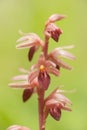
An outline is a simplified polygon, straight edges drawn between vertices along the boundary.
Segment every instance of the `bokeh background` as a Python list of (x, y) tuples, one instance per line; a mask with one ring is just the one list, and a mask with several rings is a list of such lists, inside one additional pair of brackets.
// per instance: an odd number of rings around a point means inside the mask
[(33, 63), (29, 63), (27, 59), (27, 55), (28, 49), (23, 50), (19, 50), (15, 49), (16, 41), (20, 36), (18, 33), (19, 30), (21, 30), (24, 32), (36, 32), (43, 40), (43, 31), (45, 22), (50, 15), (56, 13), (63, 14), (67, 15), (67, 19), (57, 22), (57, 25), (63, 29), (63, 35), (61, 35), (59, 43), (55, 43), (52, 39), (50, 44), (49, 51), (56, 47), (60, 46), (74, 44), (75, 48), (71, 52), (75, 54), (77, 58), (77, 60), (73, 62), (71, 61), (66, 61), (75, 68), (71, 71), (61, 69), (61, 78), (52, 77), (52, 83), (47, 93), (46, 94), (53, 90), (56, 86), (63, 85), (65, 90), (69, 90), (76, 89), (75, 93), (66, 93), (67, 97), (73, 102), (72, 108), (73, 112), (67, 112), (63, 111), (62, 116), (60, 121), (58, 122), (54, 120), (49, 116), (47, 120), (46, 126), (46, 130), (58, 129), (61, 130), (83, 130), (87, 129), (87, 0), (30, 0), (0, 0), (0, 130), (4, 130), (11, 125), (15, 124), (22, 125), (29, 127), (33, 130), (38, 130), (37, 97), (35, 94), (28, 102), (24, 103), (22, 101), (22, 90), (12, 89), (7, 86), (11, 81), (11, 77), (15, 75), (19, 74), (18, 68), (23, 67), (27, 69), (34, 63), (36, 63), (39, 51), (35, 56), (32, 62)]

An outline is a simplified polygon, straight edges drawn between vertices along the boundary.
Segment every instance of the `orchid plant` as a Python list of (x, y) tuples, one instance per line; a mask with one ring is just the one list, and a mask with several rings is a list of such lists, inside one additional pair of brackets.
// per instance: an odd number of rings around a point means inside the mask
[[(65, 19), (65, 15), (56, 14), (52, 14), (48, 19), (45, 24), (44, 33), (44, 40), (41, 40), (41, 39), (37, 34), (33, 33), (22, 33), (22, 37), (17, 40), (17, 44), (18, 43), (16, 47), (18, 49), (22, 49), (27, 48), (29, 49), (28, 56), (28, 60), (31, 61), (32, 61), (34, 55), (37, 51), (40, 47), (41, 48), (41, 52), (38, 58), (37, 63), (32, 65), (29, 70), (22, 68), (20, 70), (23, 74), (13, 77), (13, 82), (8, 85), (13, 88), (21, 88), (23, 89), (23, 93), (22, 98), (23, 98), (23, 102), (25, 102), (30, 99), (31, 96), (35, 93), (37, 94), (38, 98), (38, 106), (39, 126), (39, 130), (45, 130), (46, 118), (47, 120), (48, 115), (49, 115), (54, 119), (58, 121), (60, 120), (62, 110), (71, 111), (71, 109), (70, 107), (72, 103), (64, 94), (65, 91), (60, 89), (60, 87), (55, 88), (48, 97), (45, 97), (45, 93), (48, 89), (51, 83), (51, 78), (50, 74), (52, 74), (55, 76), (59, 77), (61, 68), (67, 69), (70, 70), (73, 68), (70, 66), (62, 60), (62, 58), (66, 58), (72, 60), (76, 59), (75, 58), (75, 56), (69, 52), (65, 51), (68, 49), (70, 49), (74, 47), (73, 45), (60, 47), (54, 49), (50, 52), (48, 52), (48, 48), (50, 44), (49, 41), (51, 37), (56, 43), (57, 41), (58, 43), (60, 35), (64, 32), (55, 24), (55, 22), (63, 19), (64, 17)], [(11, 126), (6, 130), (29, 130), (31, 129), (24, 126), (14, 125), (12, 126)]]

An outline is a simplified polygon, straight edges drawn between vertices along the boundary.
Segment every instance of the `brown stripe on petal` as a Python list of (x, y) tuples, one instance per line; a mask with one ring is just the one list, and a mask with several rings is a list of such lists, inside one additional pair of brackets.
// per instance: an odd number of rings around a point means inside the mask
[(34, 46), (32, 47), (31, 47), (28, 53), (28, 57), (29, 61), (31, 61), (36, 50), (36, 47)]
[(33, 88), (29, 89), (25, 89), (23, 92), (23, 102), (25, 102), (32, 96), (33, 92)]
[(29, 88), (30, 86), (31, 85), (27, 82), (16, 82), (14, 83), (7, 84), (11, 87), (16, 88)]
[(38, 78), (39, 86), (45, 90), (47, 90), (50, 83), (50, 77), (47, 72), (40, 72)]

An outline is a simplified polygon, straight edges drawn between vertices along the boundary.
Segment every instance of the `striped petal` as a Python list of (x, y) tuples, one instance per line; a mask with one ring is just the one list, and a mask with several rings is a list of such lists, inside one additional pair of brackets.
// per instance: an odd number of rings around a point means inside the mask
[(69, 52), (66, 51), (58, 48), (56, 48), (53, 53), (54, 53), (55, 57), (60, 57), (58, 58), (63, 57), (71, 60), (75, 60), (76, 58), (74, 55)]
[(35, 45), (35, 41), (31, 40), (29, 41), (25, 41), (17, 45), (16, 46), (17, 49), (28, 48), (29, 48)]
[(13, 77), (12, 80), (27, 80), (28, 76), (29, 75), (20, 75)]
[(28, 82), (32, 83), (31, 82), (36, 78), (37, 78), (38, 74), (38, 70), (34, 70), (36, 71), (32, 71), (29, 75), (28, 78)]
[(59, 70), (54, 67), (49, 67), (47, 71), (49, 73), (51, 73), (56, 76), (59, 76), (60, 74)]
[(7, 127), (7, 130), (30, 130), (30, 129), (24, 126), (14, 125), (12, 127), (11, 125), (8, 129)]
[(27, 88), (31, 87), (31, 84), (30, 86), (28, 82), (15, 82), (17, 83), (13, 83), (7, 84), (11, 87), (16, 88)]

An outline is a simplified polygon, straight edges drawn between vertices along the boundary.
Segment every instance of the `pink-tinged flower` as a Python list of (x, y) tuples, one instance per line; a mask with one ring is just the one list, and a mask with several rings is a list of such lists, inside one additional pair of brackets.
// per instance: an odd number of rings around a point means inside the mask
[(14, 125), (12, 127), (11, 125), (8, 129), (7, 127), (7, 130), (29, 130), (31, 129), (24, 126)]
[(55, 14), (51, 16), (50, 16), (46, 23), (44, 33), (45, 31), (45, 35), (49, 40), (50, 37), (53, 38), (57, 43), (59, 39), (59, 37), (63, 32), (60, 28), (55, 25), (54, 22), (55, 22), (64, 18), (66, 17), (63, 15)]
[(72, 104), (70, 100), (61, 93), (65, 92), (63, 90), (55, 89), (45, 100), (45, 117), (46, 119), (49, 113), (54, 119), (58, 121), (59, 119), (60, 121), (61, 114), (61, 110), (64, 110), (71, 111), (70, 105)]
[(31, 73), (30, 73), (28, 78), (30, 83), (32, 83), (32, 81), (36, 78), (37, 78), (39, 86), (40, 87), (45, 90), (47, 90), (50, 83), (50, 75), (49, 74), (51, 73), (57, 76), (59, 76), (59, 74), (60, 74), (58, 69), (56, 69), (56, 67), (54, 63), (49, 60), (46, 60), (44, 56), (42, 54), (39, 58), (38, 63), (32, 66), (32, 70)]
[(69, 52), (68, 52), (64, 49), (70, 49), (74, 47), (73, 45), (69, 45), (71, 46), (67, 46), (56, 48), (50, 53), (48, 55), (48, 59), (49, 59), (55, 63), (58, 69), (59, 68), (61, 67), (64, 68), (71, 70), (72, 68), (72, 67), (68, 65), (68, 64), (61, 60), (61, 58), (66, 58), (71, 60), (75, 60), (76, 58), (74, 55)]
[(17, 43), (20, 43), (15, 47), (19, 49), (25, 48), (29, 48), (28, 58), (30, 62), (32, 59), (34, 54), (41, 45), (42, 48), (44, 44), (42, 40), (41, 40), (37, 34), (33, 33), (27, 33), (29, 34), (24, 34), (22, 37), (17, 40)]
[[(26, 74), (23, 74), (13, 77), (13, 81), (16, 81), (14, 82), (9, 84), (10, 87), (16, 88), (20, 88), (24, 89), (23, 92), (23, 96), (22, 94), (23, 100), (23, 102), (27, 101), (32, 95), (34, 93), (34, 89), (37, 85), (37, 81), (35, 78), (31, 84), (28, 79), (29, 72), (26, 71)], [(23, 69), (22, 69), (23, 71), (25, 70)]]

